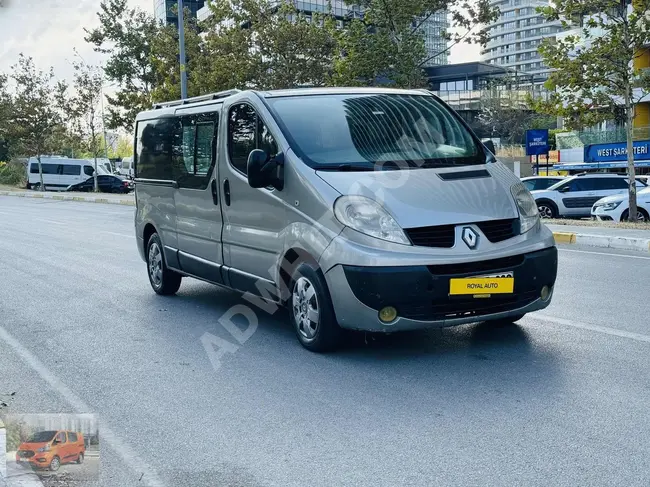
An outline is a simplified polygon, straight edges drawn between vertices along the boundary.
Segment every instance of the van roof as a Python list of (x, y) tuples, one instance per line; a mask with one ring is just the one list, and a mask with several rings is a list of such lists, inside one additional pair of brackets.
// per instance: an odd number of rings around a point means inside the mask
[(174, 114), (178, 108), (191, 108), (222, 103), (225, 99), (245, 93), (253, 93), (262, 98), (272, 98), (294, 96), (349, 94), (396, 94), (419, 95), (432, 95), (429, 91), (422, 89), (403, 89), (368, 87), (322, 87), (318, 88), (298, 88), (266, 91), (250, 90), (241, 91), (236, 89), (180, 100), (158, 103), (153, 106), (151, 110), (140, 112), (135, 121), (159, 118)]

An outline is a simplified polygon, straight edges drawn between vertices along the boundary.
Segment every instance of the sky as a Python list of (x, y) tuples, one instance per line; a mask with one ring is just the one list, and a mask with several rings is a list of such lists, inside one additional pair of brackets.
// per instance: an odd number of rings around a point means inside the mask
[[(95, 53), (90, 45), (84, 41), (84, 27), (91, 28), (98, 24), (96, 13), (99, 9), (100, 0), (0, 0), (0, 72), (8, 72), (17, 59), (20, 52), (33, 57), (37, 66), (43, 69), (54, 67), (57, 78), (71, 79), (73, 70), (71, 64), (74, 54), (72, 49), (76, 48), (87, 63), (92, 64), (100, 63), (102, 59), (101, 55)], [(450, 63), (456, 63), (479, 60), (479, 47), (462, 44), (453, 47), (450, 52)], [(130, 0), (131, 5), (153, 13), (153, 0)]]

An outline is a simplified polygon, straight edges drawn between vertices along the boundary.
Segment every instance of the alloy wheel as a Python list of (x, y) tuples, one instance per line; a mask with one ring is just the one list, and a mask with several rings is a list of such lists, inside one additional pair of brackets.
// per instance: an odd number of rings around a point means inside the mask
[(313, 285), (306, 277), (300, 277), (295, 284), (292, 296), (292, 307), (295, 321), (298, 327), (298, 330), (305, 339), (311, 340), (316, 336), (320, 322), (320, 315), (318, 299)]

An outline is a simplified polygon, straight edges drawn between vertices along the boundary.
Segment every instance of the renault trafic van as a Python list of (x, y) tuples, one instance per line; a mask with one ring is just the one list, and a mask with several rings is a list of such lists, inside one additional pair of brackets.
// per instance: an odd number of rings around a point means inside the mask
[(534, 199), (518, 178), (497, 160), (453, 110), (429, 92), (414, 90), (340, 88), (317, 88), (263, 92), (235, 90), (182, 101), (163, 103), (137, 116), (135, 165), (136, 185), (135, 229), (139, 251), (146, 264), (153, 291), (164, 296), (178, 292), (183, 277), (192, 277), (285, 304), (301, 345), (316, 352), (334, 349), (341, 338), (341, 328), (385, 332), (457, 325), (487, 320), (513, 322), (550, 304), (556, 277), (557, 253), (552, 234), (541, 222)]

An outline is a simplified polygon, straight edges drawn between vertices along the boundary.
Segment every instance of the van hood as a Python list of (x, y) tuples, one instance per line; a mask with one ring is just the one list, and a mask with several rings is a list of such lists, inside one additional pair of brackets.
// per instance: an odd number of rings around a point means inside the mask
[(32, 450), (34, 451), (47, 445), (50, 442), (26, 442), (21, 444), (20, 445), (18, 449), (19, 450)]
[(518, 211), (510, 190), (511, 185), (519, 183), (519, 179), (508, 169), (500, 163), (457, 168), (354, 172), (346, 171), (317, 171), (317, 175), (343, 195), (361, 195), (379, 202), (395, 219), (402, 228), (413, 228), (440, 225), (470, 223), (490, 220), (514, 218), (518, 217)]

